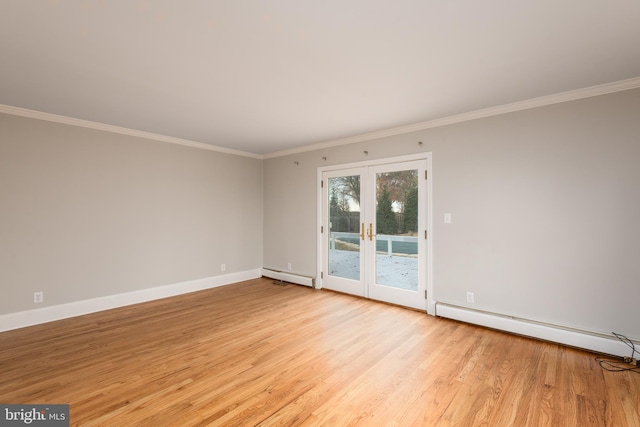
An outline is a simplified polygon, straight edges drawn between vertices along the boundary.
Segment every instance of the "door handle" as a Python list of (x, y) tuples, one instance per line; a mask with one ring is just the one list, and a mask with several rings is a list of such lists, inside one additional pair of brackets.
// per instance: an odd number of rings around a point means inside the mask
[(369, 240), (372, 241), (373, 239), (372, 223), (370, 223), (368, 233)]
[(361, 225), (361, 232), (360, 236), (361, 240), (365, 241), (365, 225), (363, 222)]

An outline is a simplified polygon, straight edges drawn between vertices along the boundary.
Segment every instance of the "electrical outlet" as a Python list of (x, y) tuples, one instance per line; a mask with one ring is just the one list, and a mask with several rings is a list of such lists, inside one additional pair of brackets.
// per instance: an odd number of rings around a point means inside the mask
[(33, 297), (34, 299), (34, 303), (42, 303), (43, 301), (43, 292), (35, 292)]
[(226, 270), (226, 264), (221, 264), (221, 272), (225, 272)]
[(475, 301), (474, 293), (469, 291), (466, 292), (466, 297), (467, 303), (473, 304)]

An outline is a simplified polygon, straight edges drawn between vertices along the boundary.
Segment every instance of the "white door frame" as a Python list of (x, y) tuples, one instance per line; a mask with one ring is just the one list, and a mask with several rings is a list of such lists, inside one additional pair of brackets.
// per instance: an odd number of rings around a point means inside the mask
[(368, 161), (333, 165), (324, 167), (318, 167), (317, 173), (317, 267), (315, 287), (322, 290), (323, 284), (323, 240), (325, 235), (322, 231), (323, 223), (323, 192), (321, 186), (322, 176), (324, 172), (328, 171), (361, 167), (366, 166), (372, 166), (416, 160), (426, 160), (428, 177), (427, 182), (427, 198), (426, 227), (428, 235), (426, 244), (427, 248), (427, 268), (426, 275), (427, 303), (427, 313), (435, 316), (435, 301), (433, 297), (433, 219), (432, 211), (433, 209), (433, 195), (432, 152), (410, 155), (379, 159)]

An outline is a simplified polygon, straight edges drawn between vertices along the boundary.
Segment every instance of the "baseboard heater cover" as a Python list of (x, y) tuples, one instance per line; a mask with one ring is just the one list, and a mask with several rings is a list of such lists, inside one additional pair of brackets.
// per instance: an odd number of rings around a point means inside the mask
[(266, 277), (285, 282), (297, 284), (311, 287), (315, 287), (315, 278), (308, 276), (301, 275), (288, 272), (281, 271), (267, 268), (262, 268), (262, 275)]
[(577, 330), (554, 325), (542, 324), (527, 320), (452, 305), (436, 303), (436, 315), (442, 317), (522, 335), (567, 345), (600, 353), (618, 356), (629, 356), (629, 347), (614, 337), (609, 337), (594, 332)]

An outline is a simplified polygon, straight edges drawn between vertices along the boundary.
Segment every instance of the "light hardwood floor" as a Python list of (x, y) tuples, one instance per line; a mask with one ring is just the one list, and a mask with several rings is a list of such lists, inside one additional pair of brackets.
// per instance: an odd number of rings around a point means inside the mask
[(326, 291), (318, 291), (295, 285), (279, 286), (265, 278), (8, 332), (0, 333), (0, 403), (70, 403), (71, 426), (248, 426), (257, 425), (352, 426), (640, 426), (640, 374), (603, 372), (591, 353), (429, 316), (419, 312)]

